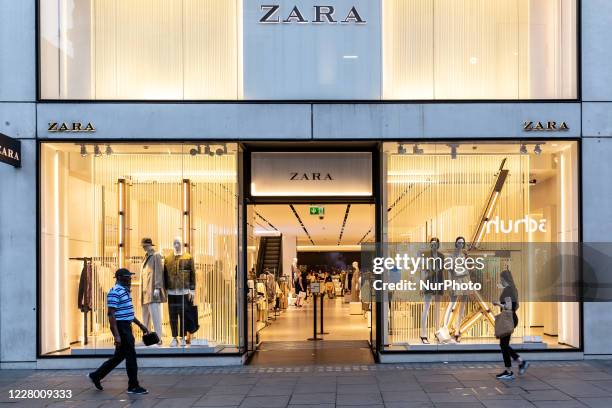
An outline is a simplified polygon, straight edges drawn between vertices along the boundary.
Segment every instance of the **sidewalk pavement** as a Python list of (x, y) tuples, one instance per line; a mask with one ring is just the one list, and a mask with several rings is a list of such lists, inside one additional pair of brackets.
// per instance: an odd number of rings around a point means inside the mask
[[(377, 408), (426, 407), (478, 407), (501, 408), (546, 407), (562, 408), (579, 407), (612, 407), (612, 361), (582, 361), (578, 362), (533, 362), (527, 374), (512, 381), (497, 381), (494, 376), (500, 371), (501, 364), (485, 363), (330, 366), (274, 367), (249, 366), (224, 368), (180, 368), (140, 369), (140, 383), (150, 391), (146, 396), (133, 396), (126, 394), (127, 379), (123, 369), (114, 371), (103, 383), (105, 391), (97, 391), (88, 381), (84, 370), (56, 371), (30, 370), (24, 371), (6, 370), (0, 371), (0, 404), (7, 407), (33, 406), (70, 407), (265, 407), (323, 408), (356, 406)], [(16, 400), (10, 398), (9, 390), (71, 390), (72, 398), (63, 400), (45, 399)]]

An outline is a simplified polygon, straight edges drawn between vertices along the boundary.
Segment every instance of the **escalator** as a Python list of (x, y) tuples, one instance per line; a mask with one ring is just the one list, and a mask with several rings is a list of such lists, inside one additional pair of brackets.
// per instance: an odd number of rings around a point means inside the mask
[(276, 236), (262, 237), (259, 248), (256, 271), (258, 276), (267, 269), (270, 272), (274, 274), (277, 279), (282, 271), (282, 235)]

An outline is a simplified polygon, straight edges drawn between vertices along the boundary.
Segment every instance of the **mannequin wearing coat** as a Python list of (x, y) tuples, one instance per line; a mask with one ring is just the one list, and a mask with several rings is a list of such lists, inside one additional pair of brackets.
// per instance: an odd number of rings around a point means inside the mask
[(142, 287), (142, 300), (143, 316), (142, 323), (149, 329), (151, 321), (154, 329), (160, 339), (159, 345), (161, 345), (162, 331), (162, 322), (161, 320), (162, 306), (167, 300), (164, 283), (164, 272), (163, 259), (161, 254), (156, 252), (151, 238), (142, 238), (141, 243), (146, 255), (141, 267)]

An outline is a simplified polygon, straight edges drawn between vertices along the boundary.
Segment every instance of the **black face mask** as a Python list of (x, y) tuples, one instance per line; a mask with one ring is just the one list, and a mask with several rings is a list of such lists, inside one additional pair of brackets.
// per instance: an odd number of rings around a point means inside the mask
[(118, 283), (129, 291), (131, 288), (131, 279), (123, 279), (119, 278), (117, 281)]

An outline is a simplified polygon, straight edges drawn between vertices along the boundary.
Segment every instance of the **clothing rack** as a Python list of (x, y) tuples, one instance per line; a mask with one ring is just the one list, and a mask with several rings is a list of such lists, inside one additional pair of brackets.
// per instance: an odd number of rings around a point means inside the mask
[[(82, 307), (81, 310), (83, 314), (83, 323), (84, 335), (83, 344), (86, 345), (88, 344), (88, 315), (92, 305), (86, 305), (86, 307)], [(69, 260), (76, 261), (83, 261), (83, 268), (81, 274), (87, 273), (88, 262), (92, 267), (93, 257), (70, 257)], [(80, 293), (83, 276), (80, 277), (79, 284), (79, 293)], [(92, 320), (91, 325), (89, 325), (93, 327), (93, 312), (89, 316)], [(90, 297), (94, 295), (91, 293)], [(87, 285), (87, 282), (84, 284)], [(89, 278), (91, 279), (91, 275)], [(84, 289), (87, 290), (87, 288)]]

